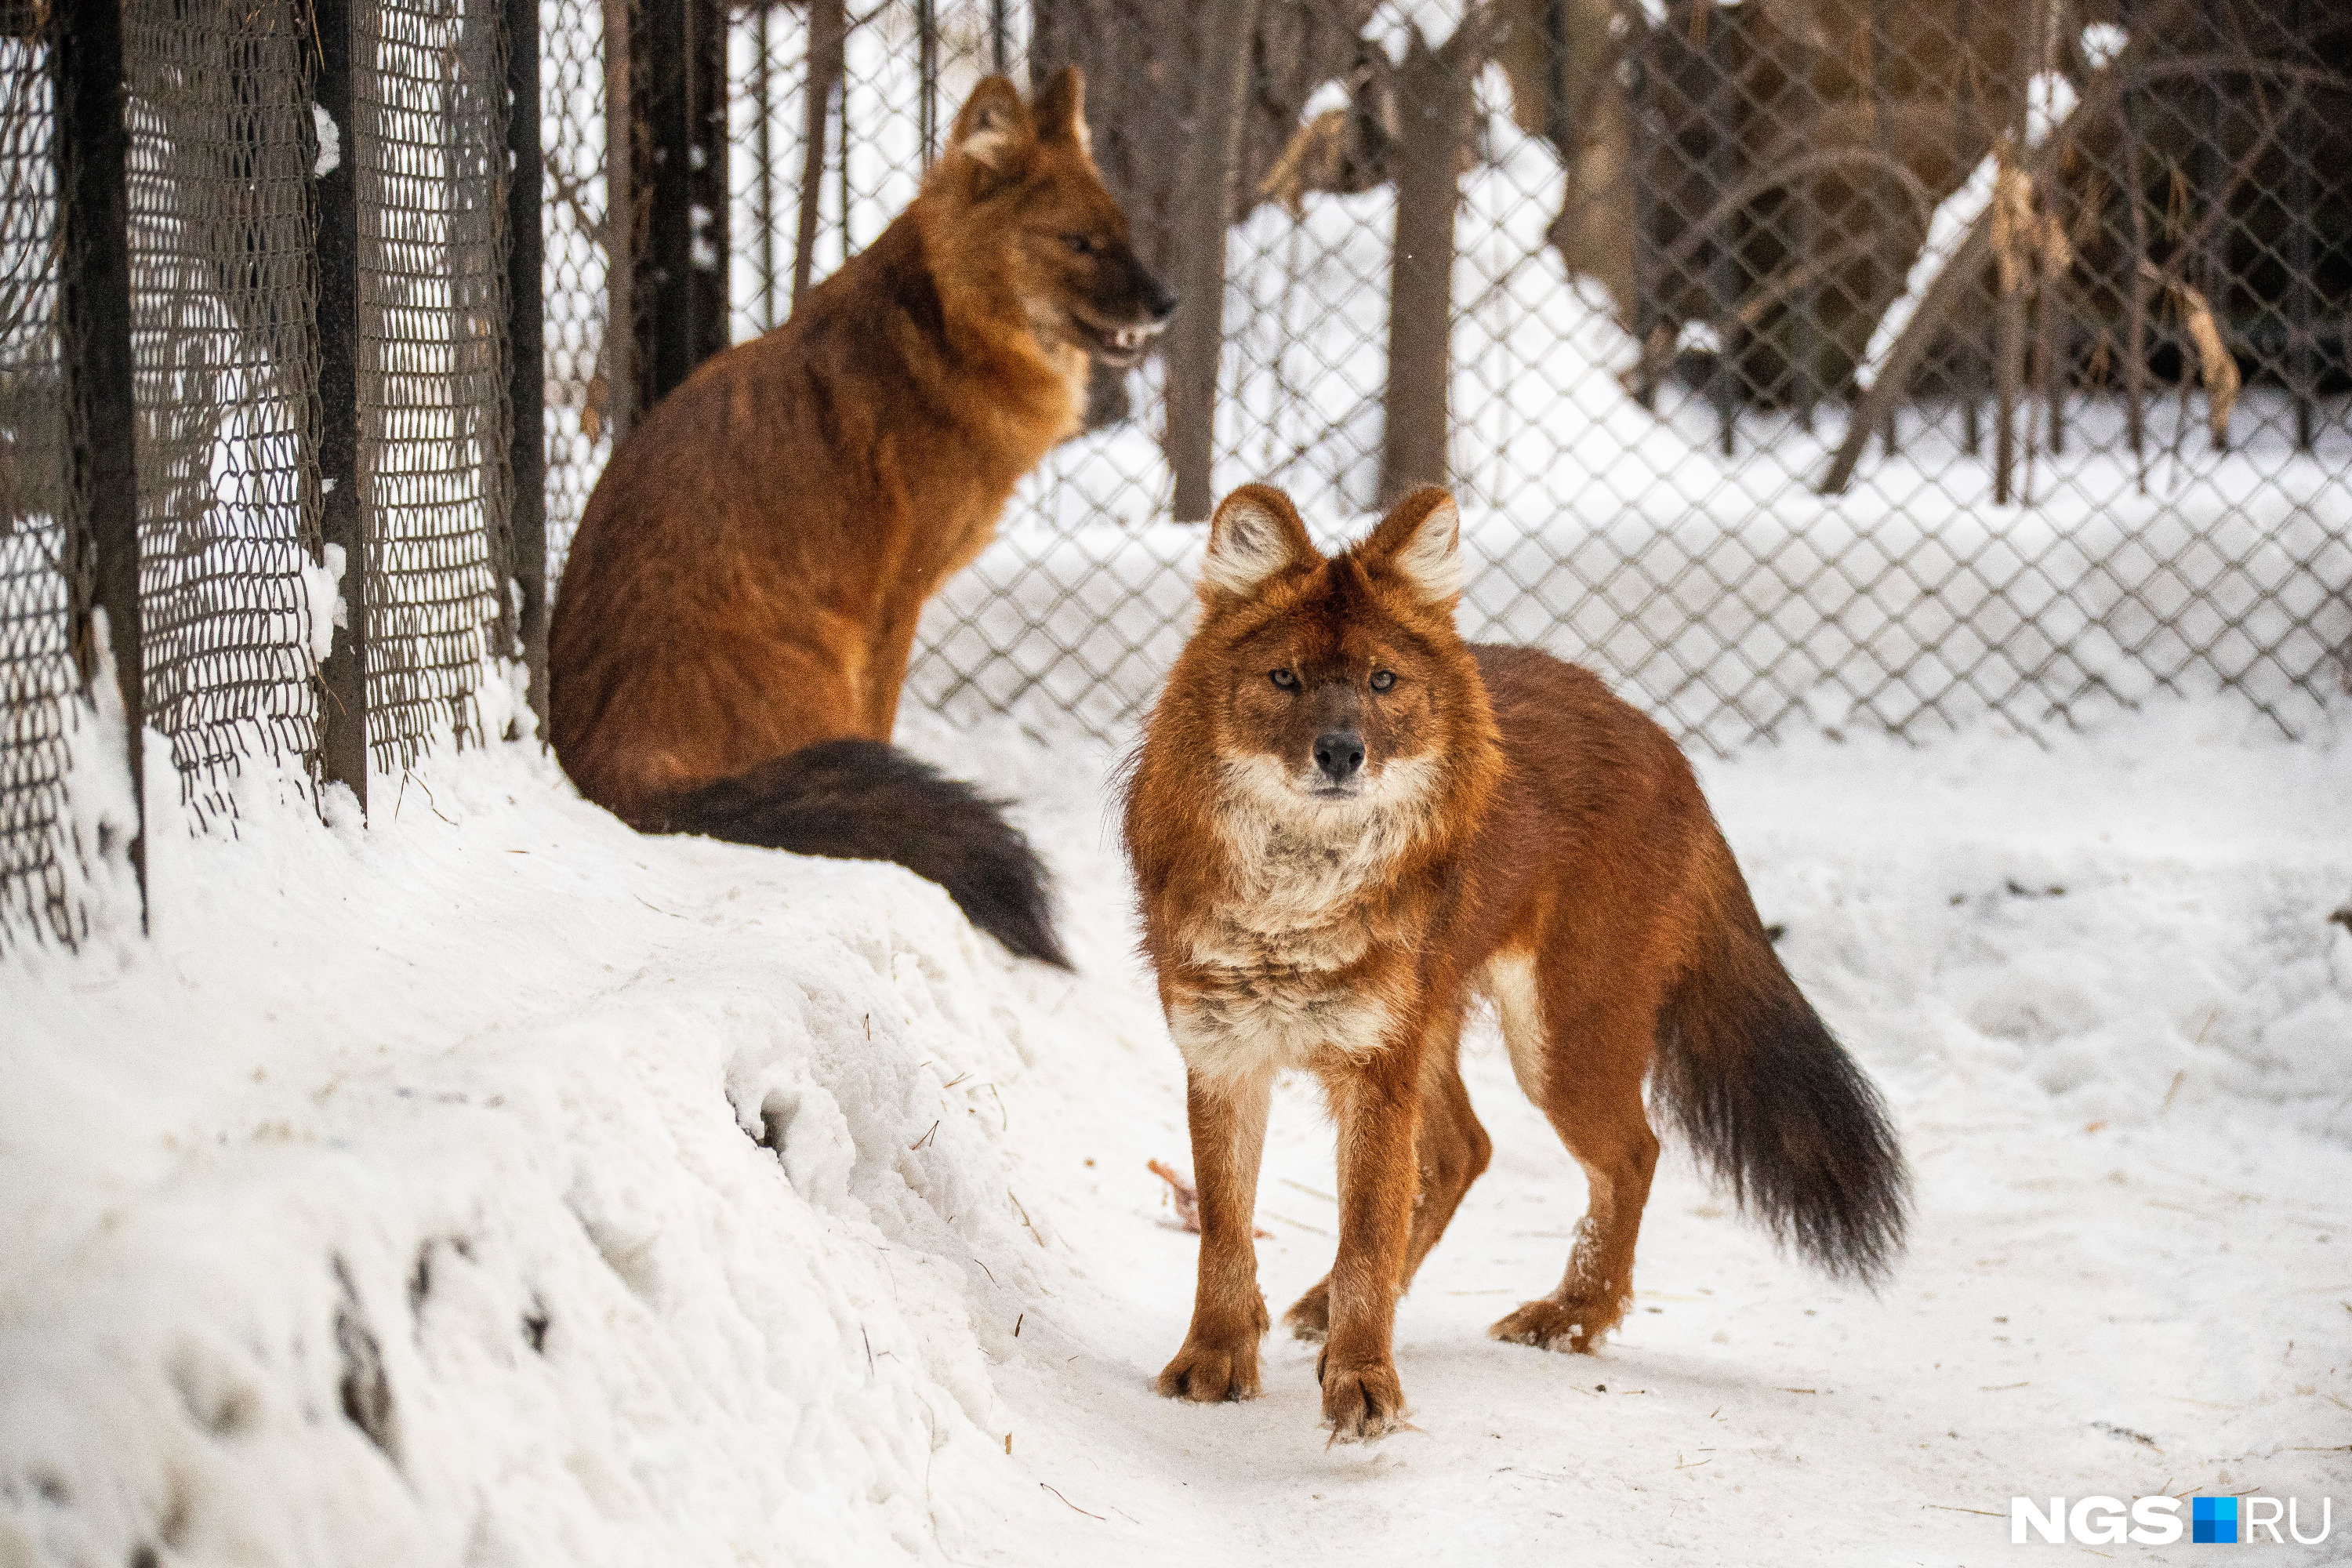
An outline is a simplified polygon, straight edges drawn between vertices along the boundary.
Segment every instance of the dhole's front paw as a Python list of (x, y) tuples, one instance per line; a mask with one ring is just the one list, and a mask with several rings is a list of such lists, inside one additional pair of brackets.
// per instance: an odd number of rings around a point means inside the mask
[(1285, 1313), (1284, 1320), (1297, 1339), (1310, 1342), (1321, 1342), (1327, 1338), (1329, 1325), (1329, 1283), (1328, 1276), (1301, 1296)]
[(1189, 1336), (1177, 1355), (1160, 1374), (1157, 1385), (1161, 1395), (1204, 1403), (1235, 1401), (1256, 1397), (1260, 1392), (1259, 1354), (1255, 1336), (1220, 1344)]
[(1331, 1430), (1331, 1443), (1377, 1439), (1403, 1427), (1405, 1410), (1401, 1384), (1391, 1362), (1341, 1366), (1332, 1363), (1327, 1354), (1318, 1370), (1322, 1387), (1325, 1425)]
[(1592, 1353), (1594, 1343), (1618, 1321), (1622, 1310), (1590, 1303), (1565, 1304), (1545, 1299), (1526, 1303), (1490, 1327), (1489, 1336), (1502, 1342), (1524, 1344), (1545, 1350)]

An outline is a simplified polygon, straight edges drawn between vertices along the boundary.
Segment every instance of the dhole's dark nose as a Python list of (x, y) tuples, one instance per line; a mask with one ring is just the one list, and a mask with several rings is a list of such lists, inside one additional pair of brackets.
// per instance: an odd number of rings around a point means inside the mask
[(1328, 732), (1318, 736), (1314, 743), (1313, 755), (1318, 768), (1334, 784), (1345, 784), (1361, 769), (1365, 759), (1365, 748), (1359, 733), (1350, 729)]
[(1180, 296), (1161, 284), (1159, 279), (1145, 271), (1141, 278), (1146, 308), (1152, 321), (1157, 323), (1164, 323), (1171, 318), (1180, 301)]

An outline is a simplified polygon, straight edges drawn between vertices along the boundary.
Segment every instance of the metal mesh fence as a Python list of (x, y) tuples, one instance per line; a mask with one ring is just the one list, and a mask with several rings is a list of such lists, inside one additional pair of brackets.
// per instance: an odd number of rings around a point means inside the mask
[(69, 896), (70, 822), (66, 785), (72, 763), (75, 671), (66, 636), (68, 589), (63, 569), (68, 437), (57, 321), (59, 221), (47, 50), (30, 38), (0, 36), (0, 948), (31, 934), (72, 942), (85, 919)]
[(625, 40), (629, 0), (544, 0), (542, 7), (543, 264), (547, 457), (547, 513), (551, 584), (559, 574), (563, 554), (610, 449), (614, 425), (614, 375), (608, 363), (607, 282), (613, 239), (606, 173), (607, 17), (615, 18), (612, 32)]
[(491, 657), (512, 647), (511, 616), (495, 564), (509, 504), (504, 480), (509, 416), (505, 353), (508, 316), (504, 253), (505, 67), (499, 8), (488, 0), (373, 0), (355, 8), (360, 183), (360, 390), (363, 493), (371, 521), (370, 740), (377, 767), (404, 768), (437, 739), (482, 736), (477, 685)]
[[(1272, 479), (1336, 535), (1409, 480), (1444, 479), (1465, 498), (1475, 577), (1465, 629), (1593, 662), (1687, 738), (1727, 748), (1798, 723), (1910, 731), (1990, 712), (2034, 721), (2176, 688), (2231, 687), (2294, 731), (2346, 684), (2352, 585), (2352, 14), (2305, 0), (1262, 0), (1234, 174), (1210, 470), (1213, 489)], [(125, 6), (132, 370), (110, 416), (135, 417), (146, 706), (200, 815), (219, 809), (240, 757), (324, 755), (339, 723), (320, 686), (336, 584), (320, 565), (328, 409), (322, 179), (344, 159), (358, 172), (357, 438), (369, 617), (364, 708), (378, 770), (489, 725), (484, 679), (517, 646), (508, 446), (514, 416), (507, 270), (506, 0), (352, 0), (353, 124), (340, 128), (313, 103), (319, 0)], [(816, 0), (727, 8), (728, 212), (683, 207), (693, 234), (729, 237), (734, 333), (761, 331), (901, 210), (980, 76), (1024, 61), (1087, 63), (1097, 152), (1154, 265), (1166, 266), (1181, 141), (1204, 134), (1214, 7), (1109, 0)], [(0, 934), (76, 936), (76, 729), (93, 723), (68, 641), (79, 520), (58, 325), (61, 234), (47, 6), (0, 7)], [(1113, 735), (1147, 702), (1188, 626), (1198, 523), (1174, 520), (1162, 429), (1177, 382), (1155, 363), (1096, 397), (1098, 419), (1023, 484), (995, 544), (929, 608), (909, 687), (936, 707), (1061, 715)], [(550, 573), (641, 383), (648, 326), (653, 171), (646, 42), (682, 14), (629, 0), (540, 0)]]
[[(130, 595), (133, 496), (144, 724), (163, 734), (197, 825), (233, 808), (232, 779), (248, 758), (289, 761), (297, 783), (334, 769), (330, 737), (366, 735), (377, 772), (402, 770), (428, 746), (477, 737), (513, 710), (498, 662), (514, 655), (522, 554), (509, 535), (511, 493), (506, 6), (496, 0), (252, 0), (232, 6), (128, 0), (119, 37), (79, 8), (0, 5), (0, 944), (42, 936), (75, 943), (89, 928), (99, 858), (121, 858), (123, 845), (81, 841), (134, 815), (119, 739), (106, 742), (107, 673), (70, 647), (75, 621), (103, 591)], [(357, 452), (357, 526), (369, 557), (344, 573), (322, 538), (337, 429)], [(69, 256), (58, 179), (79, 167), (103, 194), (119, 179), (127, 231), (90, 218)], [(369, 626), (365, 666), (341, 701), (326, 689), (331, 650), (362, 595)], [(343, 125), (325, 107), (329, 28), (348, 28), (352, 108)], [(90, 407), (126, 427), (134, 453), (76, 449), (71, 411)], [(331, 410), (322, 337), (356, 356), (356, 388)], [(69, 297), (91, 342), (69, 379), (59, 342)], [(337, 242), (357, 268), (331, 300), (325, 258)], [(100, 526), (83, 491), (103, 484), (119, 522)], [(357, 247), (327, 233), (357, 207)], [(128, 364), (107, 356), (108, 333), (128, 333)], [(81, 85), (69, 109), (52, 83), (68, 74)], [(125, 167), (89, 150), (127, 146)], [(132, 886), (107, 877), (107, 899)]]
[(124, 9), (131, 166), (129, 180), (146, 721), (169, 738), (184, 789), (201, 813), (223, 808), (220, 777), (245, 755), (306, 756), (315, 746), (312, 643), (317, 478), (310, 462), (318, 415), (312, 322), (316, 291), (307, 200), (312, 131), (299, 8), (296, 1), (192, 7), (171, 0), (135, 0)]
[[(1462, 616), (1471, 636), (1537, 643), (1599, 666), (1686, 737), (1728, 748), (1797, 722), (1912, 730), (1993, 711), (2035, 721), (2171, 688), (2231, 687), (2294, 730), (2342, 685), (2352, 631), (2352, 457), (2342, 321), (2352, 285), (2350, 23), (2332, 8), (2284, 0), (1706, 3), (1528, 0), (1486, 7), (1324, 3), (1259, 9), (1355, 26), (1362, 46), (1305, 100), (1261, 37), (1252, 112), (1280, 105), (1281, 135), (1246, 167), (1228, 254), (1214, 488), (1268, 478), (1333, 523), (1376, 509), (1394, 374), (1423, 374), (1443, 384), (1446, 479), (1469, 506), (1469, 546), (1483, 563)], [(954, 710), (1071, 710), (1102, 734), (1131, 721), (1182, 638), (1197, 530), (1171, 526), (1156, 375), (1134, 388), (1142, 417), (1071, 441), (1024, 484), (996, 544), (931, 607), (910, 684), (916, 697)], [(1032, 26), (1024, 7), (882, 4), (850, 18), (840, 89), (813, 118), (803, 87), (809, 12), (774, 7), (745, 13), (734, 37), (737, 334), (780, 320), (804, 235), (817, 277), (889, 220), (1003, 32), (1016, 60)], [(1463, 96), (1449, 364), (1391, 365), (1396, 230), (1398, 173), (1417, 112), (1446, 90)], [(1060, 26), (1128, 31), (1106, 60), (1135, 56), (1181, 101), (1188, 33), (1177, 13), (1060, 0)]]

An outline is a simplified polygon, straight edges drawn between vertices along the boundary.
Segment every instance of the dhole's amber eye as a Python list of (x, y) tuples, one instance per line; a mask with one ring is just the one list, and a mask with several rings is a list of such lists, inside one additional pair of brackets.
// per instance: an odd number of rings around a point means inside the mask
[(1277, 668), (1269, 672), (1271, 680), (1279, 689), (1291, 690), (1297, 689), (1298, 681), (1297, 677), (1289, 668)]
[(1374, 691), (1385, 692), (1393, 687), (1396, 679), (1392, 672), (1384, 669), (1376, 671), (1370, 677), (1370, 685)]
[(1095, 247), (1094, 242), (1088, 236), (1076, 233), (1065, 233), (1060, 237), (1065, 246), (1075, 254), (1082, 256), (1091, 254)]

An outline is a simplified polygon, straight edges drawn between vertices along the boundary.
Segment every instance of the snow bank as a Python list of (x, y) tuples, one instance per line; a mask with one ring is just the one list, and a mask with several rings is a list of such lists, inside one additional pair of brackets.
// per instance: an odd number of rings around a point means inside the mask
[(895, 868), (786, 859), (709, 844), (644, 841), (572, 797), (548, 765), (502, 749), (380, 781), (377, 821), (363, 831), (343, 798), (320, 827), (281, 781), (247, 780), (234, 839), (154, 823), (154, 940), (101, 932), (97, 952), (9, 972), (0, 1142), (0, 1562), (125, 1563), (144, 1543), (171, 1562), (615, 1563), (745, 1559), (854, 1563), (962, 1551), (972, 1485), (961, 1472), (1001, 1453), (1006, 1422), (987, 1368), (1067, 1266), (1044, 1209), (1007, 1184), (1003, 1082), (1022, 1073), (1066, 980), (1013, 962), (972, 934), (936, 889)]
[[(1915, 1250), (1883, 1297), (1858, 1297), (1799, 1272), (1670, 1156), (1645, 1220), (1636, 1312), (1599, 1359), (1545, 1356), (1484, 1340), (1483, 1325), (1557, 1278), (1583, 1191), (1484, 1024), (1471, 1033), (1466, 1074), (1498, 1153), (1399, 1316), (1399, 1358), (1420, 1429), (1370, 1448), (1323, 1449), (1308, 1347), (1270, 1341), (1265, 1400), (1203, 1410), (1160, 1402), (1149, 1381), (1183, 1332), (1195, 1242), (1169, 1226), (1148, 1157), (1186, 1162), (1181, 1068), (1135, 958), (1100, 744), (909, 716), (910, 742), (1021, 807), (1058, 871), (1078, 976), (1011, 962), (905, 872), (631, 835), (517, 747), (473, 752), (379, 782), (371, 826), (332, 795), (323, 826), (284, 780), (243, 780), (235, 835), (155, 828), (156, 931), (0, 973), (0, 1564), (359, 1563), (1399, 1562), (1557, 1550), (1593, 1563), (1801, 1563), (1976, 1560), (2005, 1543), (2008, 1496), (2193, 1489), (2344, 1496), (2352, 1197), (2352, 936), (2326, 917), (2352, 895), (2351, 761), (2338, 740), (2288, 745), (2236, 703), (2169, 703), (2083, 736), (1981, 725), (1933, 748), (1828, 734), (1706, 766), (1706, 783), (1793, 970), (1895, 1103), (1920, 1182)], [(1279, 1094), (1260, 1205), (1265, 1288), (1276, 1310), (1327, 1267), (1334, 1230), (1329, 1134), (1304, 1085)]]

